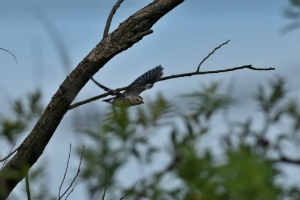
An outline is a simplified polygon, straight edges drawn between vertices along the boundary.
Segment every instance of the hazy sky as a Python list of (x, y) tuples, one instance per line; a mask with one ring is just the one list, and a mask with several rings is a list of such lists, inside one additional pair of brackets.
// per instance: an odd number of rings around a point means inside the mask
[[(201, 85), (220, 80), (226, 86), (234, 77), (235, 83), (234, 95), (240, 102), (238, 110), (242, 108), (244, 112), (238, 115), (248, 116), (253, 110), (249, 103), (258, 84), (263, 83), (278, 75), (285, 76), (294, 95), (298, 95), (300, 82), (299, 76), (300, 48), (299, 29), (284, 35), (280, 34), (281, 28), (290, 22), (283, 17), (284, 8), (288, 6), (288, 2), (280, 0), (187, 0), (165, 16), (153, 27), (154, 33), (148, 36), (128, 50), (116, 56), (110, 62), (94, 76), (98, 81), (107, 86), (113, 88), (125, 86), (146, 71), (160, 64), (164, 67), (164, 75), (170, 75), (195, 71), (200, 61), (217, 46), (230, 39), (230, 43), (220, 49), (201, 66), (202, 71), (222, 69), (250, 64), (256, 67), (275, 67), (275, 71), (259, 71), (243, 70), (226, 73), (175, 79), (157, 83), (153, 89), (143, 93), (144, 99), (159, 92), (163, 92), (169, 99), (184, 93), (193, 91)], [(20, 98), (37, 88), (42, 89), (44, 96), (43, 101), (46, 106), (51, 98), (67, 75), (101, 40), (106, 19), (115, 1), (111, 0), (96, 0), (51, 1), (29, 0), (25, 1), (19, 0), (12, 1), (2, 0), (0, 4), (0, 46), (14, 53), (18, 60), (16, 65), (12, 56), (0, 50), (0, 93), (1, 97), (0, 112), (5, 113), (9, 110), (10, 100)], [(68, 144), (74, 140), (71, 135), (64, 132), (72, 132), (71, 123), (65, 118), (44, 152), (48, 157), (62, 155), (66, 156), (48, 161), (53, 165), (52, 173), (58, 176), (52, 178), (53, 191), (56, 191), (62, 176), (68, 151)], [(147, 5), (151, 0), (125, 0), (114, 17), (112, 25), (110, 30), (114, 30), (119, 24), (136, 11)], [(69, 59), (69, 64), (61, 59), (61, 54), (54, 38), (47, 29), (45, 17), (54, 25), (62, 40)], [(75, 100), (76, 102), (99, 94), (103, 92), (92, 83), (88, 83)], [(99, 101), (88, 105), (101, 108), (107, 105)], [(82, 195), (79, 190), (72, 195)], [(85, 110), (85, 106), (81, 106), (80, 110)]]

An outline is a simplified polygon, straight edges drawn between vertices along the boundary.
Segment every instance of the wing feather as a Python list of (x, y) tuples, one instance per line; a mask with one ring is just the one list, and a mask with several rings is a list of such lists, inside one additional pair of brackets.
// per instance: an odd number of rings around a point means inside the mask
[(158, 66), (153, 69), (148, 71), (138, 78), (132, 83), (129, 85), (123, 94), (126, 95), (138, 95), (145, 90), (148, 89), (152, 88), (155, 82), (157, 81), (161, 78), (163, 74), (162, 72), (163, 68), (160, 66)]

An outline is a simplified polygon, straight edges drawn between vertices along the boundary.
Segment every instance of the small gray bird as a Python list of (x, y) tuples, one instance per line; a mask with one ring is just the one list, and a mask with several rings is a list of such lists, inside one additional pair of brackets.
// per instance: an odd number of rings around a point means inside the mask
[(164, 69), (160, 66), (158, 66), (151, 70), (150, 70), (142, 75), (129, 85), (123, 93), (121, 93), (118, 91), (110, 89), (102, 85), (96, 81), (91, 77), (91, 80), (97, 85), (101, 88), (108, 92), (110, 95), (114, 95), (115, 97), (103, 100), (104, 101), (111, 104), (115, 107), (117, 107), (124, 108), (141, 104), (143, 104), (143, 98), (138, 95), (144, 91), (144, 90), (152, 88), (155, 82), (159, 80), (162, 76), (163, 75), (162, 70)]

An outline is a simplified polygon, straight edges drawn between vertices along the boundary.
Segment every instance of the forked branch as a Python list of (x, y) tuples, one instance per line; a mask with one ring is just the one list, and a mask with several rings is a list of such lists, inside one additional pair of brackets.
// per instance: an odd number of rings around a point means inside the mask
[(81, 153), (81, 156), (79, 166), (77, 172), (70, 185), (69, 186), (61, 196), (60, 192), (61, 194), (61, 189), (67, 174), (68, 169), (69, 165), (70, 156), (71, 152), (71, 145), (70, 143), (70, 148), (68, 157), (66, 169), (64, 175), (64, 176), (60, 185), (58, 195), (58, 199), (61, 200), (64, 196), (66, 193), (67, 195), (65, 199), (66, 200), (68, 197), (73, 191), (77, 184), (76, 182), (74, 186), (73, 185), (78, 176), (80, 172), (81, 165), (84, 151), (84, 145)]
[[(195, 72), (185, 73), (167, 76), (160, 79), (157, 81), (164, 81), (170, 79), (178, 78), (183, 77), (198, 75), (211, 74), (220, 73), (238, 70), (245, 69), (245, 68), (253, 70), (266, 71), (271, 70), (275, 70), (275, 68), (256, 68), (251, 66), (253, 65), (246, 65), (238, 67), (230, 68), (222, 70), (207, 71), (201, 72), (199, 71), (201, 66), (211, 55), (215, 53), (215, 51), (219, 49), (223, 46), (227, 44), (230, 40), (228, 40), (217, 47), (202, 60), (198, 66), (196, 71)], [(96, 96), (80, 102), (75, 103), (71, 105), (70, 104), (69, 110), (73, 109), (80, 106), (105, 97), (111, 94), (107, 93), (103, 93), (103, 94)], [(115, 90), (116, 91), (122, 91), (126, 89), (128, 87), (123, 87)]]

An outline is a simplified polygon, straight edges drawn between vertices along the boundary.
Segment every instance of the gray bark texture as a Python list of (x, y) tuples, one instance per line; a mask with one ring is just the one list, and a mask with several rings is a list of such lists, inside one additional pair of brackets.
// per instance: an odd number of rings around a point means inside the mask
[(67, 112), (71, 103), (80, 91), (90, 79), (90, 75), (93, 75), (97, 72), (112, 58), (117, 54), (129, 48), (134, 44), (141, 40), (146, 35), (152, 33), (150, 29), (160, 18), (185, 0), (157, 0), (154, 1), (131, 16), (125, 21), (119, 25), (119, 27), (100, 42), (78, 65), (66, 78), (52, 98), (45, 110), (33, 129), (24, 141), (21, 147), (18, 151), (0, 172), (0, 200), (5, 200), (16, 186), (25, 176), (27, 172), (37, 161), (42, 154), (44, 150), (64, 116)]

